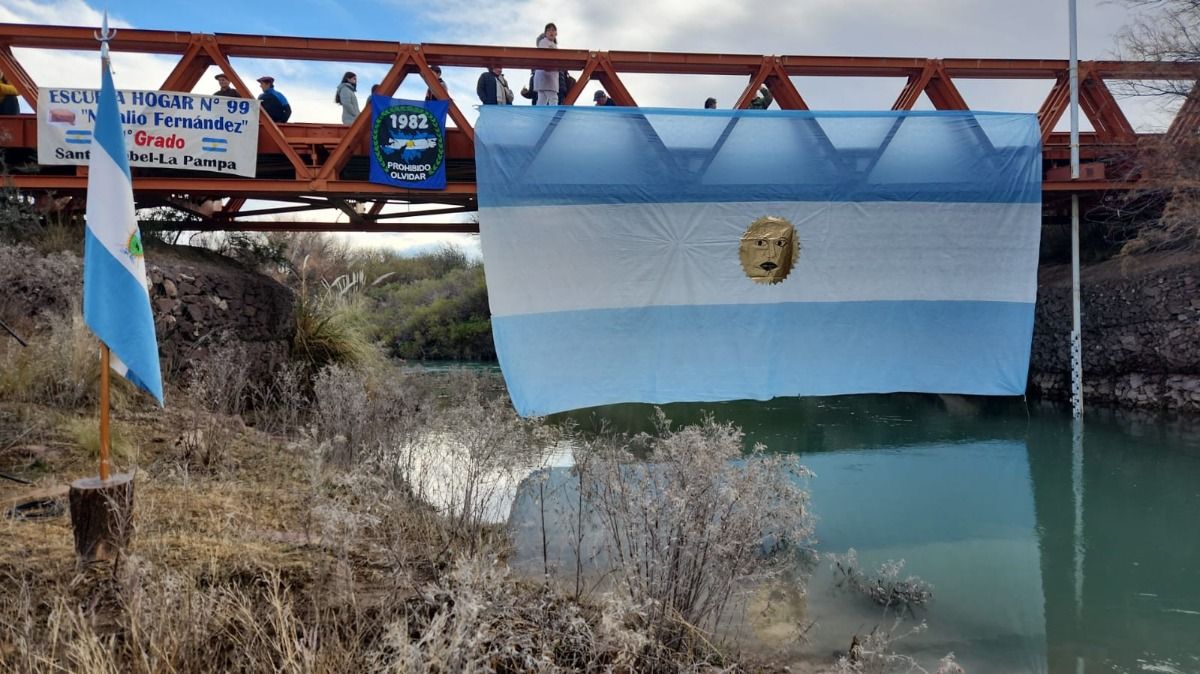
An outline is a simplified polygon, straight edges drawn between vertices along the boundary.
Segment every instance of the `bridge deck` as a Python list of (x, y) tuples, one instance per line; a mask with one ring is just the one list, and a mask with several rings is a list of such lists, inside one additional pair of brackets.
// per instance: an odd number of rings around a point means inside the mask
[[(637, 102), (621, 79), (621, 74), (728, 75), (746, 77), (746, 86), (734, 107), (745, 109), (760, 87), (767, 86), (782, 109), (810, 109), (791, 76), (907, 78), (891, 109), (911, 110), (923, 92), (938, 110), (966, 110), (968, 105), (953, 83), (955, 79), (1046, 79), (1049, 91), (1038, 113), (1044, 143), (1045, 189), (1048, 203), (1068, 192), (1126, 190), (1137, 187), (1138, 175), (1131, 169), (1136, 148), (1155, 137), (1136, 133), (1106, 85), (1106, 80), (1148, 80), (1200, 81), (1200, 63), (1080, 62), (1080, 107), (1096, 131), (1080, 134), (1083, 180), (1071, 181), (1065, 167), (1069, 160), (1069, 135), (1053, 131), (1068, 106), (1068, 61), (1057, 59), (937, 59), (559, 50), (477, 45), (411, 44), (362, 40), (196, 33), (124, 29), (110, 45), (113, 51), (179, 55), (179, 61), (161, 86), (162, 90), (191, 91), (211, 66), (220, 67), (244, 96), (253, 95), (228, 59), (243, 57), (392, 64), (380, 86), (382, 93), (393, 94), (408, 75), (418, 75), (437, 96), (450, 100), (451, 127), (447, 133), (448, 187), (442, 192), (407, 190), (367, 182), (367, 130), (370, 115), (364, 112), (351, 126), (327, 124), (278, 124), (262, 116), (259, 138), (258, 172), (256, 178), (230, 178), (195, 172), (134, 168), (134, 189), (141, 206), (168, 205), (203, 217), (199, 227), (217, 229), (334, 229), (364, 231), (472, 231), (472, 223), (412, 223), (408, 216), (464, 213), (477, 210), (472, 126), (429, 67), (445, 66), (567, 69), (580, 75), (563, 103), (573, 105), (591, 80), (598, 80), (618, 105), (637, 106)], [(0, 117), (0, 138), (10, 166), (23, 168), (11, 180), (20, 189), (79, 195), (86, 189), (86, 167), (41, 167), (36, 164), (36, 120), (29, 114)], [(0, 68), (35, 110), (38, 87), (21, 64), (13, 48), (98, 50), (91, 28), (0, 24)], [(349, 215), (349, 222), (278, 223), (261, 221), (261, 216), (328, 209)], [(1165, 135), (1169, 138), (1196, 133), (1200, 125), (1200, 95), (1192, 94)], [(434, 205), (433, 209), (399, 213), (385, 212), (389, 204)], [(291, 206), (245, 210), (250, 199), (286, 202)], [(199, 204), (223, 199), (223, 209), (212, 214)], [(371, 202), (365, 212), (348, 202)]]

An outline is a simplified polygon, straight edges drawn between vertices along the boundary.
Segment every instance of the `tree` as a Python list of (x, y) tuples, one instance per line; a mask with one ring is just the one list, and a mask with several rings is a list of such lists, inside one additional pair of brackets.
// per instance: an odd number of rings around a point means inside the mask
[[(1146, 187), (1129, 194), (1127, 204), (1151, 205), (1162, 212), (1155, 224), (1143, 227), (1122, 249), (1123, 255), (1158, 250), (1200, 249), (1200, 137), (1196, 134), (1200, 125), (1200, 81), (1141, 80), (1125, 83), (1124, 94), (1159, 97), (1170, 107), (1180, 107), (1174, 122), (1164, 135), (1146, 139), (1139, 143), (1134, 164)], [(1127, 4), (1143, 12), (1118, 35), (1122, 58), (1141, 61), (1200, 63), (1200, 0), (1127, 0)]]

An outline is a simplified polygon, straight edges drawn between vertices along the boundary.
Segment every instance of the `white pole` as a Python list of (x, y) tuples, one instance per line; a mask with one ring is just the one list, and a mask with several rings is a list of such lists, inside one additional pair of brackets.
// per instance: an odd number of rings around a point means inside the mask
[[(1074, 512), (1073, 550), (1074, 566), (1074, 593), (1077, 631), (1081, 620), (1083, 599), (1085, 547), (1083, 533), (1083, 430), (1082, 351), (1081, 346), (1079, 234), (1079, 204), (1077, 192), (1072, 192), (1071, 236), (1072, 294), (1072, 330), (1070, 338), (1072, 421), (1072, 448), (1073, 452), (1072, 473)], [(1079, 180), (1078, 87), (1077, 25), (1076, 0), (1069, 0), (1070, 48), (1070, 135), (1071, 180)], [(1084, 674), (1085, 664), (1082, 656), (1076, 656), (1076, 674)]]
[[(1074, 418), (1081, 419), (1083, 407), (1081, 327), (1080, 306), (1080, 261), (1079, 210), (1078, 193), (1072, 193), (1071, 243), (1072, 285), (1072, 330), (1070, 338), (1071, 386), (1072, 413)], [(1078, 76), (1076, 0), (1069, 0), (1070, 48), (1070, 137), (1071, 180), (1079, 180)]]

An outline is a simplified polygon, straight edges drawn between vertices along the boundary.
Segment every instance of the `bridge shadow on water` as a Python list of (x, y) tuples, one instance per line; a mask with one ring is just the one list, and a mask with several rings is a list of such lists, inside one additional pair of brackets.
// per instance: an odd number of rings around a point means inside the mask
[[(772, 451), (796, 453), (815, 474), (809, 481), (819, 552), (842, 553), (855, 547), (863, 570), (871, 571), (887, 560), (905, 559), (905, 570), (934, 585), (934, 600), (914, 618), (928, 622), (928, 630), (898, 642), (897, 651), (914, 656), (932, 671), (941, 656), (953, 650), (968, 672), (1200, 672), (1200, 537), (1195, 518), (1200, 509), (1200, 423), (1170, 426), (1156, 419), (1132, 423), (1103, 414), (1089, 415), (1082, 443), (1073, 447), (1071, 421), (1060, 411), (1043, 407), (1030, 410), (1022, 400), (908, 395), (664, 405), (663, 409), (676, 424), (694, 423), (707, 414), (744, 428), (747, 448), (760, 441)], [(807, 596), (764, 613), (752, 595), (741, 631), (746, 648), (774, 650), (783, 658), (818, 659), (846, 648), (852, 634), (892, 625), (869, 601), (839, 589), (824, 563), (811, 577)], [(546, 519), (548, 564), (561, 570), (575, 568), (574, 549), (565, 520), (578, 496), (578, 481), (569, 467), (558, 467), (518, 487), (509, 522), (515, 544), (514, 565), (534, 575), (543, 573), (542, 512)], [(604, 426), (623, 432), (653, 431), (652, 405), (616, 405), (555, 416), (552, 421), (573, 423), (586, 433)], [(600, 574), (606, 561), (597, 531), (582, 543), (591, 572)], [(817, 622), (803, 644), (784, 625), (809, 620)]]

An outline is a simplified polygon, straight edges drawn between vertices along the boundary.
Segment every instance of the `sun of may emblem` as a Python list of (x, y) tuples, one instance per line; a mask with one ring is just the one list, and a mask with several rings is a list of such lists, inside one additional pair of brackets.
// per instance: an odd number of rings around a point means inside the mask
[(130, 234), (125, 247), (122, 252), (130, 257), (131, 261), (135, 261), (139, 258), (143, 257), (144, 253), (139, 229), (135, 227)]
[(753, 221), (740, 239), (739, 256), (743, 268), (747, 276), (755, 282), (762, 284), (777, 284), (786, 279), (792, 269), (800, 251), (800, 245), (793, 225), (783, 217), (767, 216)]

